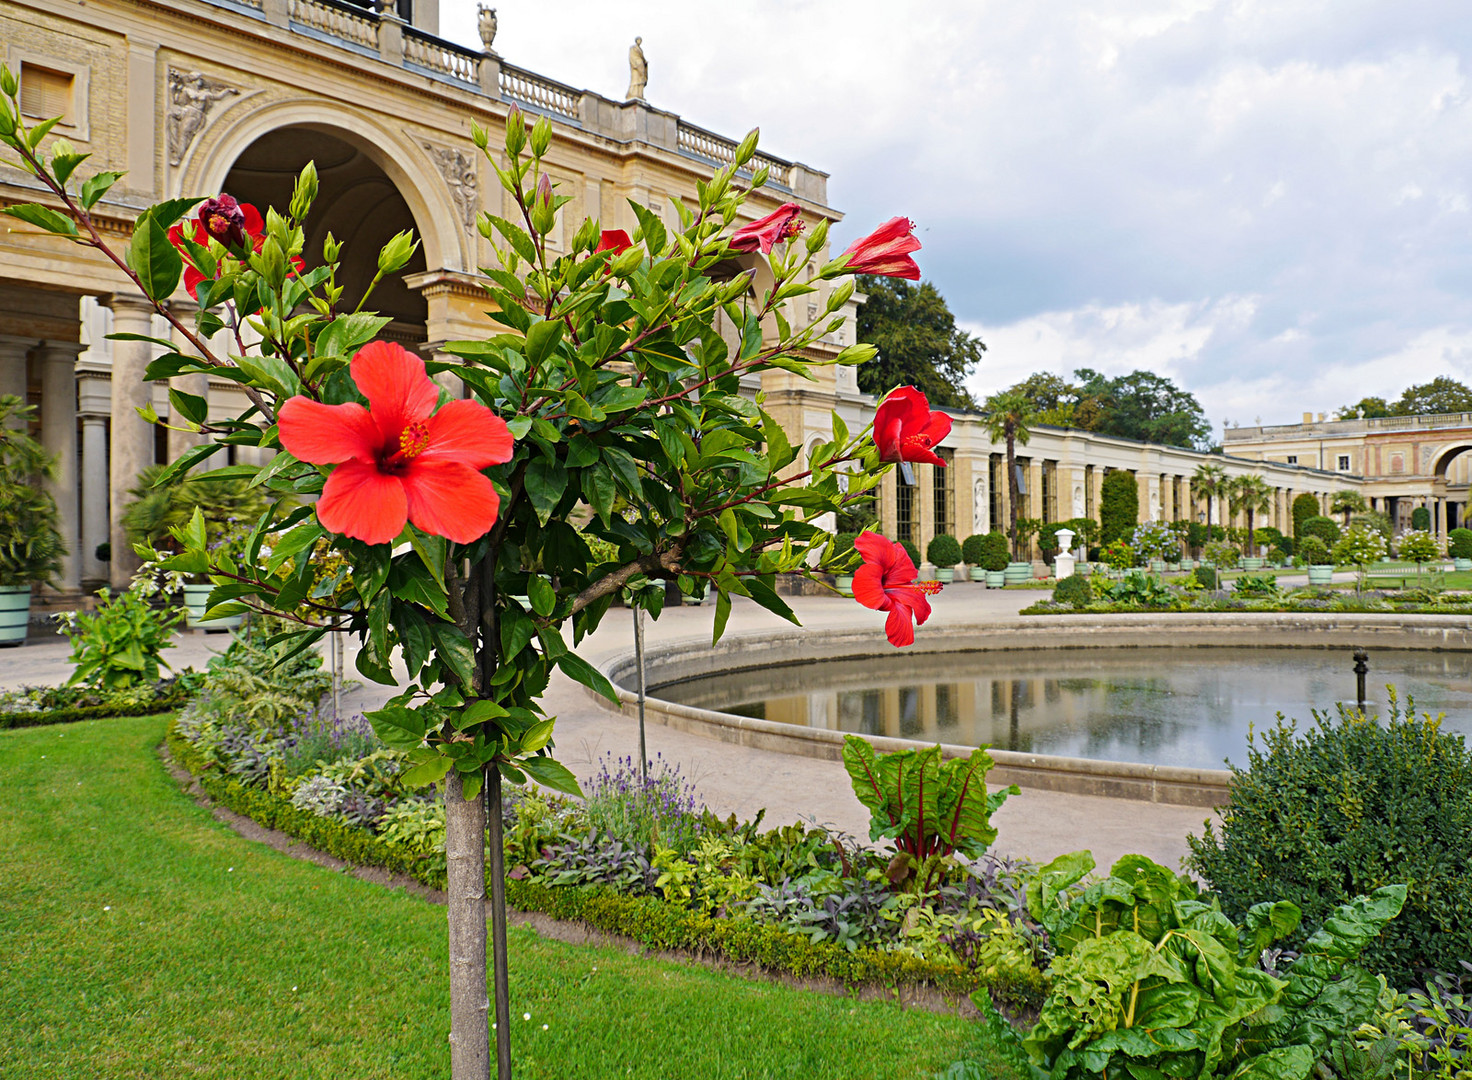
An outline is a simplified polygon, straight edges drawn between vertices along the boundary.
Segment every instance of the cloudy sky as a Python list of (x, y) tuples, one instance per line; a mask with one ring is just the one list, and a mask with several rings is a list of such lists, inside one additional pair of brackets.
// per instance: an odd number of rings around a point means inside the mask
[[(961, 321), (990, 346), (971, 388), (984, 395), (1041, 369), (1066, 374), (1083, 365), (1116, 374), (1143, 367), (1170, 376), (1196, 394), (1214, 425), (1283, 422), (1444, 374), (1472, 382), (1472, 12), (1464, 0), (955, 0), (751, 0), (736, 4), (689, 0), (499, 0), (498, 50), (509, 62), (615, 97), (628, 86), (627, 48), (639, 33), (650, 65), (649, 101), (733, 137), (760, 124), (766, 150), (830, 172), (829, 201), (848, 215), (835, 234), (842, 245), (895, 213), (913, 217), (925, 246), (918, 259)], [(473, 0), (442, 0), (444, 36), (475, 43)]]

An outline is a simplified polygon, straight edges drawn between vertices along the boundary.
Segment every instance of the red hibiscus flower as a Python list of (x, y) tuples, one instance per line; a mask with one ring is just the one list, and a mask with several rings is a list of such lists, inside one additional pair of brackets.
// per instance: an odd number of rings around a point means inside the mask
[[(228, 194), (222, 194), (200, 205), (190, 239), (203, 246), (213, 238), (237, 253), (245, 246), (248, 239), (251, 252), (260, 252), (265, 240), (264, 221), (259, 211), (251, 204), (238, 202)], [(184, 284), (188, 293), (197, 299), (197, 287), (203, 282), (211, 279), (194, 266), (182, 241), (187, 224), (182, 221), (170, 227), (167, 238), (184, 257)], [(294, 273), (302, 273), (306, 264), (298, 255), (291, 258)]]
[(881, 460), (886, 462), (917, 461), (943, 467), (945, 462), (931, 450), (948, 435), (952, 426), (952, 418), (945, 413), (932, 411), (924, 394), (914, 387), (905, 386), (892, 391), (877, 408), (873, 428), (873, 435)]
[(774, 212), (735, 231), (728, 244), (730, 250), (744, 253), (759, 252), (769, 254), (775, 244), (800, 234), (805, 226), (799, 217), (801, 207), (795, 203), (785, 203)]
[(864, 561), (853, 577), (853, 596), (864, 606), (889, 613), (886, 623), (887, 638), (893, 646), (902, 647), (912, 644), (915, 638), (914, 624), (925, 624), (932, 612), (925, 594), (939, 592), (940, 582), (916, 582), (917, 569), (902, 545), (871, 532), (864, 532), (853, 542)]
[(360, 350), (351, 363), (351, 377), (370, 404), (328, 405), (295, 396), (279, 407), (278, 424), (282, 447), (304, 462), (339, 465), (327, 480), (316, 510), (324, 528), (374, 545), (394, 540), (409, 520), (422, 531), (466, 544), (484, 535), (496, 521), (500, 501), (491, 480), (478, 470), (510, 460), (513, 441), (506, 424), (485, 406), (470, 400), (452, 400), (436, 411), (439, 389), (427, 375), (423, 361), (397, 344), (374, 341)]
[(604, 251), (611, 251), (616, 255), (631, 247), (632, 241), (628, 233), (623, 230), (602, 230), (599, 242), (593, 253), (597, 254)]
[(922, 245), (913, 235), (914, 223), (905, 217), (895, 217), (883, 224), (871, 234), (856, 241), (843, 253), (849, 257), (846, 267), (849, 273), (896, 277), (911, 280), (919, 280), (921, 276), (919, 268), (909, 253), (920, 249)]

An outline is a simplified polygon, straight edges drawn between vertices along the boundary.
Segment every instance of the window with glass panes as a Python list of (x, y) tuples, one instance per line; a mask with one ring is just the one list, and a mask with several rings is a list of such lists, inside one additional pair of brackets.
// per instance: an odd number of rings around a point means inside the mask
[(932, 496), (935, 534), (953, 534), (955, 517), (954, 510), (953, 480), (954, 452), (948, 448), (938, 448), (938, 455), (946, 464), (946, 468), (932, 466)]
[(1006, 512), (1003, 483), (1004, 479), (1004, 460), (1001, 454), (991, 454), (989, 460), (989, 513), (990, 531), (1003, 531)]
[(896, 540), (914, 543), (915, 517), (915, 501), (916, 487), (905, 483), (901, 472), (896, 470)]

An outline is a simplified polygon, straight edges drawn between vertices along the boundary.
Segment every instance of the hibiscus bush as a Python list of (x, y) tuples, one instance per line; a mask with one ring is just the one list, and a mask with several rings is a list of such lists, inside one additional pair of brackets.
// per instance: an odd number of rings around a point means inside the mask
[[(234, 420), (211, 420), (205, 399), (171, 389), (172, 423), (210, 438), (166, 468), (157, 481), (169, 484), (232, 445), (270, 451), (270, 464), (216, 467), (211, 478), (245, 478), (267, 493), (269, 504), (238, 547), (211, 550), (201, 514), (173, 534), (179, 550), (164, 565), (213, 582), (211, 618), (255, 609), (290, 620), (280, 644), (303, 651), (334, 630), (359, 637), (359, 672), (401, 691), (370, 719), (380, 740), (406, 756), (399, 782), (409, 788), (443, 783), (450, 878), (452, 1069), (457, 1078), (485, 1073), (484, 852), (489, 827), (492, 887), (500, 885), (501, 780), (576, 792), (573, 776), (554, 758), (553, 723), (539, 704), (555, 669), (613, 699), (613, 688), (575, 649), (621, 593), (657, 617), (669, 582), (716, 594), (714, 636), (721, 636), (737, 594), (795, 622), (775, 588), (777, 575), (851, 569), (854, 557), (830, 552), (817, 520), (871, 497), (885, 463), (927, 459), (948, 427), (913, 390), (883, 405), (880, 443), (832, 418), (833, 436), (803, 460), (770, 414), (739, 391), (742, 376), (777, 368), (805, 375), (818, 363), (859, 364), (875, 350), (855, 344), (827, 362), (809, 348), (839, 328), (856, 272), (918, 279), (912, 223), (897, 217), (826, 262), (827, 222), (806, 231), (796, 203), (744, 225), (743, 203), (768, 177), (755, 163), (756, 131), (698, 191), (693, 205), (675, 199), (676, 229), (631, 200), (638, 227), (631, 237), (583, 220), (561, 254), (548, 249), (566, 201), (544, 168), (553, 126), (510, 110), (501, 147), (472, 124), (474, 138), (515, 209), (510, 219), (482, 213), (477, 225), (496, 246), (496, 264), (480, 268), (495, 329), (482, 339), (446, 343), (452, 362), (430, 362), (376, 338), (389, 319), (343, 305), (338, 243), (308, 252), (302, 225), (318, 191), (314, 167), (302, 171), (288, 206), (257, 211), (229, 197), (169, 199), (139, 214), (126, 252), (112, 251), (90, 212), (121, 174), (103, 171), (74, 184), (87, 155), (49, 134), (56, 120), (26, 126), (9, 69), (0, 71), (0, 137), (61, 208), (25, 203), (4, 212), (107, 256), (156, 306), (180, 336), (145, 372), (150, 382), (201, 371), (239, 384), (251, 406)], [(889, 542), (859, 548), (872, 570), (861, 601), (887, 613), (890, 640), (908, 640), (927, 605), (902, 557)], [(406, 266), (416, 241), (402, 233), (378, 253), (376, 283)], [(500, 1072), (510, 1073), (505, 962), (496, 964)], [(168, 302), (181, 287), (196, 299), (194, 317), (185, 321)], [(504, 910), (493, 904), (498, 956), (504, 953)], [(461, 393), (448, 395), (431, 377), (449, 371)], [(236, 351), (220, 353), (210, 343), (222, 330)], [(579, 510), (591, 519), (580, 531), (569, 523)]]

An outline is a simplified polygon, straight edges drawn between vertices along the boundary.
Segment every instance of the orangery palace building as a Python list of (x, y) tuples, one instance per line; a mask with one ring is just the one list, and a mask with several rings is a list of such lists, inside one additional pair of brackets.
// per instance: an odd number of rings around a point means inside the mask
[[(670, 199), (692, 200), (697, 181), (731, 159), (736, 142), (645, 101), (642, 80), (631, 81), (628, 101), (573, 87), (516, 66), (514, 28), (498, 42), (494, 12), (482, 12), (480, 49), (439, 38), (439, 0), (5, 0), (0, 6), (0, 56), (19, 77), (26, 117), (64, 116), (55, 132), (92, 156), (83, 168), (127, 171), (96, 210), (96, 223), (120, 247), (140, 209), (163, 198), (226, 192), (260, 207), (285, 204), (301, 166), (315, 160), (322, 189), (306, 230), (309, 254), (330, 230), (350, 256), (339, 282), (361, 291), (373, 274), (378, 247), (398, 230), (412, 229), (423, 241), (402, 279), (379, 287), (373, 305), (393, 319), (385, 335), (432, 356), (438, 344), (487, 332), (475, 267), (493, 261), (475, 221), (481, 211), (503, 214), (505, 193), (469, 139), (472, 121), (487, 129), (496, 147), (510, 106), (553, 120), (557, 132), (549, 165), (561, 193), (573, 196), (564, 213), (565, 244), (585, 214), (633, 232), (632, 199), (674, 223)], [(8, 219), (0, 228), (0, 394), (19, 394), (38, 406), (35, 432), (58, 463), (53, 486), (70, 552), (60, 586), (65, 593), (126, 582), (136, 564), (120, 532), (120, 513), (141, 469), (186, 450), (191, 436), (148, 424), (136, 411), (149, 402), (166, 418), (168, 386), (146, 384), (141, 375), (159, 347), (138, 340), (108, 340), (111, 333), (166, 337), (168, 327), (102, 257)], [(1285, 526), (1294, 497), (1353, 488), (1397, 517), (1425, 504), (1442, 532), (1458, 522), (1468, 492), (1448, 464), (1472, 444), (1472, 415), (1302, 424), (1226, 431), (1227, 474), (1259, 473), (1276, 494), (1265, 524)], [(1026, 516), (1047, 520), (1096, 515), (1104, 474), (1124, 468), (1138, 477), (1141, 518), (1199, 519), (1206, 509), (1191, 498), (1189, 479), (1206, 454), (1041, 426), (1021, 449)], [(965, 536), (1001, 524), (1008, 483), (1001, 453), (975, 415), (958, 414), (944, 470), (920, 465), (910, 486), (886, 477), (880, 505), (885, 532), (924, 545), (936, 532)], [(816, 384), (776, 371), (750, 381), (795, 442), (807, 447), (831, 435), (830, 412), (837, 409), (851, 428), (868, 423), (875, 401), (858, 391), (854, 368), (824, 367)], [(810, 226), (842, 217), (827, 201), (827, 174), (795, 161), (764, 155), (771, 181), (748, 205), (753, 218), (794, 200)], [(35, 179), (8, 159), (0, 161), (0, 206), (49, 199)], [(195, 374), (178, 380), (226, 417), (242, 407), (232, 384)], [(861, 296), (847, 306), (848, 325), (815, 346), (815, 358), (832, 357), (853, 340), (852, 317)]]

